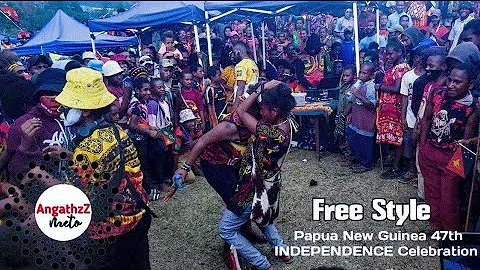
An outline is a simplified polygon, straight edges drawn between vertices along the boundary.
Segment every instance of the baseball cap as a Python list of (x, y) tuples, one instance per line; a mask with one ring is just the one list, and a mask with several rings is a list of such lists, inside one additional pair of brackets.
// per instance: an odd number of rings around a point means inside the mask
[(388, 28), (389, 33), (390, 32), (394, 32), (398, 31), (399, 32), (403, 32), (404, 30), (402, 26), (398, 25), (395, 25), (390, 28)]
[(238, 32), (236, 31), (231, 31), (229, 37), (231, 37), (235, 35), (239, 36), (238, 35)]
[(149, 64), (153, 65), (154, 64), (151, 58), (149, 57), (151, 56), (142, 56), (139, 60), (139, 65), (142, 66), (146, 66), (144, 65)]
[(435, 16), (440, 17), (441, 17), (442, 13), (440, 9), (432, 9), (429, 15), (429, 17)]
[(96, 57), (95, 53), (94, 53), (90, 51), (87, 51), (83, 53), (82, 56), (82, 60), (89, 59), (96, 59)]
[(169, 59), (162, 59), (161, 64), (161, 66), (165, 68), (170, 67), (174, 67), (174, 66), (171, 60)]
[(458, 8), (458, 10), (466, 9), (470, 11), (471, 12), (473, 11), (473, 7), (471, 3), (467, 2), (461, 2)]

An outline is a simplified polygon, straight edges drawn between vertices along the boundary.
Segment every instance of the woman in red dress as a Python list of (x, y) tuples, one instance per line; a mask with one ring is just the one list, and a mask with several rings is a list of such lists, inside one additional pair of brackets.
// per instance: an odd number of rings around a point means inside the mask
[(409, 65), (404, 62), (403, 53), (404, 49), (402, 44), (397, 39), (391, 39), (386, 46), (386, 55), (387, 61), (386, 65), (389, 67), (385, 73), (383, 83), (376, 88), (380, 94), (379, 99), (379, 104), (377, 112), (377, 143), (390, 145), (394, 148), (395, 158), (392, 169), (382, 174), (382, 178), (392, 179), (401, 176), (400, 167), (400, 163), (403, 151), (402, 146), (404, 127), (402, 120), (401, 110), (402, 106), (402, 97), (400, 94), (400, 86), (403, 75), (410, 70)]

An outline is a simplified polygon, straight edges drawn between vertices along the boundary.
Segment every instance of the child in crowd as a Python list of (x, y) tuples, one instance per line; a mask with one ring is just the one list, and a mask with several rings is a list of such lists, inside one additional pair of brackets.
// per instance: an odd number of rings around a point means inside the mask
[(404, 174), (403, 178), (398, 181), (402, 183), (405, 183), (417, 177), (417, 174), (415, 162), (415, 145), (413, 141), (413, 131), (416, 121), (416, 116), (413, 112), (412, 105), (413, 85), (416, 80), (425, 73), (425, 59), (423, 56), (426, 47), (421, 47), (414, 51), (413, 52), (413, 69), (405, 73), (402, 79), (401, 84), (400, 93), (403, 97), (402, 115), (403, 123), (405, 129), (403, 141), (404, 149), (404, 157), (408, 160), (409, 164), (408, 171)]
[[(194, 132), (197, 125), (196, 123), (197, 119), (191, 109), (185, 109), (180, 112), (180, 125), (176, 127), (174, 134), (175, 134), (175, 142), (174, 147), (172, 152), (174, 161), (173, 165), (173, 169), (174, 173), (185, 161), (188, 156), (189, 151), (194, 145), (198, 137), (196, 137)], [(190, 184), (195, 181), (195, 175), (192, 169), (184, 180), (185, 183)]]
[[(394, 154), (394, 158), (391, 153), (389, 158), (393, 159), (393, 168), (385, 172), (380, 176), (384, 179), (394, 179), (402, 176), (401, 167), (401, 159), (403, 155), (403, 150), (402, 145), (404, 129), (402, 122), (402, 116), (401, 111), (403, 99), (400, 93), (401, 80), (405, 73), (410, 70), (409, 64), (405, 63), (403, 57), (404, 47), (397, 39), (390, 39), (386, 47), (386, 51), (387, 61), (386, 65), (391, 67), (385, 73), (383, 82), (376, 87), (380, 94), (377, 116), (377, 143), (392, 147), (389, 152)], [(388, 150), (385, 146), (383, 149)]]
[(152, 84), (152, 96), (147, 105), (148, 120), (150, 127), (152, 127), (159, 131), (159, 136), (160, 138), (150, 145), (150, 152), (155, 153), (152, 157), (158, 166), (152, 167), (152, 177), (159, 180), (159, 189), (164, 192), (169, 192), (169, 180), (171, 175), (168, 172), (172, 166), (166, 166), (169, 164), (168, 159), (168, 154), (171, 146), (175, 142), (175, 138), (173, 134), (173, 127), (168, 100), (166, 94), (164, 83), (161, 79), (155, 79)]
[(164, 34), (163, 38), (163, 42), (158, 53), (158, 57), (161, 61), (164, 58), (167, 53), (171, 53), (176, 58), (180, 60), (184, 59), (182, 54), (175, 46), (175, 42), (174, 35), (172, 31), (168, 31)]
[(192, 110), (197, 119), (197, 125), (195, 134), (200, 136), (205, 128), (206, 120), (205, 113), (205, 109), (202, 96), (199, 91), (193, 88), (193, 78), (192, 73), (186, 72), (188, 73), (182, 73), (181, 76), (182, 82), (181, 97), (183, 100), (185, 107)]
[(290, 87), (293, 93), (302, 93), (306, 92), (306, 88), (301, 84), (299, 82), (296, 78), (295, 74), (293, 72), (293, 68), (289, 67), (291, 66), (287, 66), (283, 68), (283, 72), (279, 75), (278, 80), (287, 83)]
[(207, 86), (211, 83), (210, 80), (203, 78), (205, 77), (205, 73), (204, 69), (200, 64), (196, 63), (190, 67), (190, 72), (192, 73), (193, 77), (193, 86), (199, 91), (202, 96), (204, 96)]
[(351, 89), (352, 94), (350, 98), (351, 106), (351, 122), (347, 131), (349, 144), (354, 158), (358, 165), (352, 166), (352, 173), (362, 173), (373, 169), (374, 139), (375, 128), (376, 108), (377, 100), (374, 80), (376, 67), (371, 63), (362, 63), (359, 74), (359, 80), (355, 83)]
[(354, 84), (356, 80), (356, 72), (354, 66), (349, 65), (344, 68), (342, 76), (342, 82), (340, 90), (339, 99), (337, 107), (337, 113), (335, 121), (335, 133), (334, 131), (335, 144), (341, 152), (345, 158), (351, 160), (351, 150), (346, 137), (347, 125), (351, 117), (350, 113), (351, 111), (351, 104), (350, 99), (352, 95), (351, 89)]
[(110, 110), (108, 116), (114, 123), (118, 123), (120, 121), (119, 108), (114, 104), (113, 103), (110, 107)]
[(151, 96), (151, 85), (148, 79), (142, 77), (134, 80), (134, 85), (135, 97), (131, 99), (127, 114), (129, 118), (128, 123), (129, 131), (128, 135), (132, 140), (138, 153), (144, 178), (143, 185), (147, 193), (150, 194), (150, 199), (155, 199), (159, 182), (159, 179), (154, 179), (152, 176), (152, 164), (150, 161), (150, 148), (149, 150), (150, 139), (154, 139), (159, 138), (159, 133), (157, 129), (149, 126), (148, 118), (147, 103)]
[(221, 72), (219, 66), (212, 66), (207, 69), (207, 78), (212, 82), (206, 89), (205, 98), (209, 119), (210, 129), (214, 127), (221, 121), (221, 117), (227, 113), (226, 91), (223, 80), (221, 76)]
[(424, 177), (425, 193), (425, 200), (431, 207), (431, 215), (429, 227), (426, 232), (431, 233), (438, 230), (458, 231), (462, 230), (460, 216), (460, 200), (461, 196), (460, 187), (462, 178), (446, 168), (457, 147), (461, 147), (455, 142), (462, 139), (469, 139), (473, 137), (477, 123), (477, 115), (471, 92), (473, 89), (476, 76), (474, 68), (467, 64), (461, 64), (450, 72), (447, 78), (446, 87), (441, 87), (430, 93), (423, 119), (422, 131), (420, 139), (419, 162), (420, 168)]

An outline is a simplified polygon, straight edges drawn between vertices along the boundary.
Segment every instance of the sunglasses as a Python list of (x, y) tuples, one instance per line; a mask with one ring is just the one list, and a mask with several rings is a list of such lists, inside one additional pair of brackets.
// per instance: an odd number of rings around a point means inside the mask
[(50, 67), (47, 65), (36, 65), (35, 67), (38, 69), (46, 69)]

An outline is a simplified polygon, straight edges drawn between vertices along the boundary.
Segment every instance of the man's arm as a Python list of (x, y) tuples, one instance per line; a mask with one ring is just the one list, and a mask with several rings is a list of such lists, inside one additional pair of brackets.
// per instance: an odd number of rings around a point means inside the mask
[(430, 129), (433, 118), (433, 102), (432, 102), (435, 91), (431, 91), (427, 102), (425, 111), (424, 116), (422, 119), (423, 123), (422, 124), (420, 136), (420, 145), (422, 145), (426, 142), (428, 133)]

